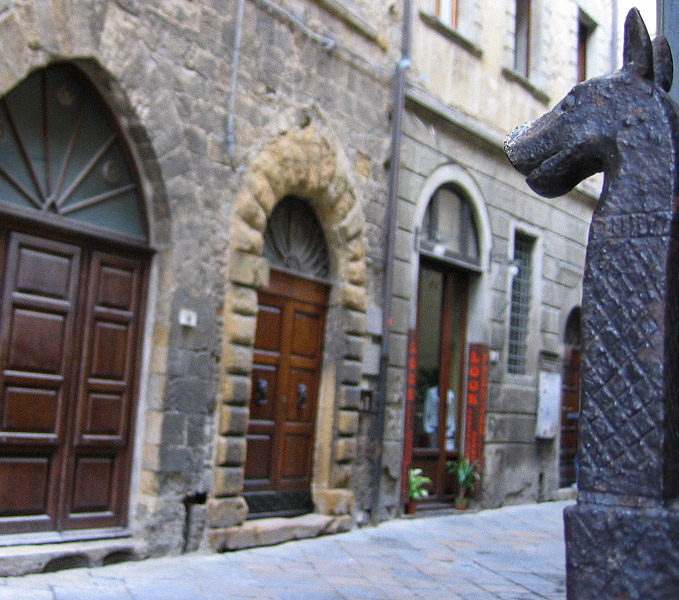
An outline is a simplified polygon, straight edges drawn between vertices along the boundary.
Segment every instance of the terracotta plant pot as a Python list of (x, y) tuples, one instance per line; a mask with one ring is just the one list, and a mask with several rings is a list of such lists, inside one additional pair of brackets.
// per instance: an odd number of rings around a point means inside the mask
[(455, 508), (459, 510), (466, 510), (468, 505), (468, 500), (466, 497), (462, 496), (457, 496), (455, 500)]

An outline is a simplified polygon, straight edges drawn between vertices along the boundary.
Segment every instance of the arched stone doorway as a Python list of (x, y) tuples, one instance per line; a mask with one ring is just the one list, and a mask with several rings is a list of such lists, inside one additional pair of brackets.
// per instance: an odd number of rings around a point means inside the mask
[(412, 430), (412, 452), (410, 463), (432, 479), (430, 497), (432, 501), (447, 501), (454, 495), (453, 481), (446, 469), (446, 463), (463, 455), (461, 449), (464, 442), (466, 410), (465, 401), (467, 330), (467, 318), (471, 279), (480, 272), (481, 259), (478, 229), (472, 206), (467, 196), (459, 186), (448, 183), (437, 188), (427, 204), (422, 223), (419, 246), (419, 279), (417, 293), (417, 317), (415, 339), (417, 350), (417, 361)]
[[(257, 402), (258, 386), (252, 384), (259, 310), (258, 293), (271, 285), (270, 260), (263, 254), (265, 229), (274, 210), (285, 197), (293, 196), (304, 201), (320, 224), (328, 252), (328, 295), (315, 417), (310, 488), (315, 510), (322, 513), (348, 514), (353, 506), (351, 483), (352, 463), (356, 455), (362, 354), (366, 323), (365, 254), (363, 237), (364, 219), (361, 206), (353, 191), (346, 160), (320, 116), (309, 110), (265, 146), (253, 160), (243, 187), (236, 200), (232, 240), (228, 255), (229, 275), (224, 312), (225, 327), (221, 385), (221, 420), (218, 440), (214, 498), (208, 504), (209, 525), (216, 529), (243, 522), (248, 509), (241, 495), (244, 488), (246, 454), (252, 450), (246, 438), (251, 416), (248, 407)], [(218, 534), (212, 536), (212, 546), (221, 547), (223, 540)]]
[(320, 224), (306, 202), (294, 196), (287, 196), (274, 209), (265, 229), (263, 253), (271, 266), (269, 286), (258, 290), (258, 308), (252, 377), (253, 392), (250, 401), (244, 488), (250, 516), (293, 515), (313, 511), (311, 491), (313, 447), (328, 298), (330, 265), (327, 248)]
[(151, 254), (148, 242), (148, 225), (138, 177), (123, 137), (112, 115), (82, 72), (69, 64), (56, 64), (33, 73), (0, 100), (0, 268), (2, 273), (0, 343), (0, 392), (3, 404), (0, 451), (0, 533), (9, 533), (118, 527), (126, 525), (134, 426), (140, 375), (139, 369), (147, 282)]

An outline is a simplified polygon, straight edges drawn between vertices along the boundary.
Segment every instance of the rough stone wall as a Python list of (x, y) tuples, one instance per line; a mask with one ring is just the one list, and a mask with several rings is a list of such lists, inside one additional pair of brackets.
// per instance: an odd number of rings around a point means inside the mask
[[(354, 268), (348, 258), (341, 265), (346, 281), (360, 281), (361, 307), (381, 303), (381, 286), (392, 69), (398, 53), (400, 14), (387, 3), (358, 0), (346, 5), (332, 0), (249, 0), (245, 2), (234, 117), (233, 158), (227, 141), (227, 116), (236, 27), (236, 1), (212, 0), (49, 0), (9, 0), (0, 4), (0, 37), (5, 51), (0, 62), (0, 92), (8, 91), (33, 69), (57, 60), (74, 61), (93, 79), (117, 116), (139, 165), (149, 208), (156, 254), (152, 276), (138, 432), (131, 501), (131, 527), (148, 541), (151, 554), (180, 552), (197, 546), (206, 518), (220, 519), (202, 503), (216, 491), (235, 498), (229, 518), (243, 519), (246, 510), (235, 495), (242, 481), (242, 464), (247, 410), (243, 404), (249, 384), (245, 376), (223, 379), (238, 357), (224, 357), (224, 330), (249, 341), (253, 335), (253, 286), (227, 292), (230, 275), (242, 268), (258, 283), (259, 264), (240, 264), (229, 250), (234, 239), (242, 239), (243, 231), (235, 229), (235, 199), (245, 186), (251, 163), (264, 147), (285, 134), (287, 114), (312, 107), (313, 118), (332, 134), (333, 151), (344, 156), (360, 229), (362, 265)], [(353, 471), (365, 461), (358, 453), (357, 391), (347, 412), (339, 395), (329, 414), (333, 460), (333, 485), (344, 479), (342, 487), (351, 488)], [(351, 358), (355, 391), (363, 382), (360, 350), (338, 351), (325, 363), (340, 371)], [(180, 308), (196, 312), (196, 328), (178, 325)], [(360, 348), (363, 331), (359, 313), (352, 348)], [(239, 397), (240, 407), (223, 408), (222, 399)], [(352, 304), (345, 298), (336, 301), (344, 307)]]

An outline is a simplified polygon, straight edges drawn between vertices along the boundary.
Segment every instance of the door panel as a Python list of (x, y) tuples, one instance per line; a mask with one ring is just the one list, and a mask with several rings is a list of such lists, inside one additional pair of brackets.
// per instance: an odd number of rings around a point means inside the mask
[(72, 511), (76, 513), (100, 513), (110, 511), (113, 503), (113, 492), (112, 488), (115, 476), (115, 459), (111, 457), (79, 457), (76, 461), (73, 489)]
[(2, 302), (0, 344), (0, 384), (2, 407), (2, 429), (3, 443), (0, 448), (0, 532), (7, 533), (51, 529), (58, 527), (58, 487), (64, 452), (66, 400), (70, 391), (68, 381), (72, 366), (72, 347), (77, 305), (78, 277), (82, 251), (77, 247), (22, 234), (1, 232), (2, 243), (7, 243), (7, 257)]
[[(310, 500), (310, 490), (316, 408), (321, 366), (327, 286), (273, 271), (269, 288), (259, 292), (259, 308), (255, 341), (247, 457), (245, 471), (245, 491), (251, 513), (286, 511), (284, 505), (298, 491)], [(266, 509), (260, 510), (258, 494), (267, 495)]]
[[(44, 517), (45, 525), (50, 518), (48, 504), (49, 498), (48, 491), (50, 483), (50, 470), (53, 464), (49, 457), (23, 456), (2, 456), (0, 460), (0, 500), (2, 504), (2, 518), (22, 516)], [(20, 528), (18, 522), (16, 528)]]
[[(83, 344), (78, 392), (76, 399), (76, 423), (66, 476), (67, 489), (73, 489), (72, 495), (66, 498), (64, 528), (120, 526), (124, 521), (123, 507), (127, 489), (127, 472), (132, 399), (136, 380), (135, 357), (137, 353), (141, 317), (140, 313), (143, 265), (140, 260), (94, 251), (91, 257), (88, 274), (89, 283), (83, 319)], [(97, 488), (96, 493), (88, 488)]]

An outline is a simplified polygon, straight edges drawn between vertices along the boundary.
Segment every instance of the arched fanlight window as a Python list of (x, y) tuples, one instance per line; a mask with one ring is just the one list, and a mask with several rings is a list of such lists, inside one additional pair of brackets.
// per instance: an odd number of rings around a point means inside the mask
[(34, 73), (3, 97), (0, 102), (0, 202), (61, 216), (141, 240), (147, 240), (147, 228), (137, 181), (125, 151), (125, 144), (112, 117), (92, 86), (75, 67), (61, 64), (48, 67)]
[(329, 278), (330, 265), (327, 247), (321, 226), (313, 211), (305, 201), (293, 196), (288, 196), (279, 203), (272, 213), (265, 232), (263, 253), (272, 265), (295, 271), (308, 276), (324, 279)]
[(424, 254), (428, 254), (470, 267), (479, 269), (480, 263), (480, 257), (478, 235), (472, 207), (466, 197), (450, 186), (441, 186), (433, 195), (425, 212), (420, 239), (420, 249)]

